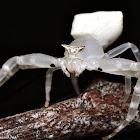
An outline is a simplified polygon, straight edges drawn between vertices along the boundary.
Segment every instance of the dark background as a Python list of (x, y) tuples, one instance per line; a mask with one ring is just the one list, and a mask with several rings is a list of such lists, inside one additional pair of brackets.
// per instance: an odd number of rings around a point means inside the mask
[[(138, 2), (134, 1), (118, 1), (108, 0), (104, 1), (98, 0), (99, 1), (91, 0), (85, 0), (77, 1), (79, 0), (71, 1), (73, 0), (65, 1), (56, 1), (46, 1), (46, 3), (36, 3), (34, 2), (30, 4), (28, 3), (8, 3), (2, 4), (1, 2), (0, 21), (0, 64), (1, 66), (8, 59), (13, 56), (15, 56), (33, 53), (42, 53), (57, 57), (63, 57), (64, 50), (61, 46), (62, 43), (69, 44), (73, 40), (70, 34), (73, 18), (75, 14), (92, 12), (99, 11), (122, 11), (124, 15), (124, 29), (123, 33), (119, 39), (106, 50), (106, 51), (126, 42), (132, 42), (139, 47), (140, 45), (140, 36), (139, 38), (140, 30), (140, 8)], [(4, 117), (18, 113), (24, 112), (32, 109), (39, 108), (43, 106), (45, 101), (45, 77), (46, 69), (36, 69), (34, 70), (20, 71), (13, 76), (9, 81), (0, 88), (0, 117)], [(76, 96), (71, 84), (70, 79), (65, 76), (62, 71), (57, 71), (54, 73), (53, 84), (51, 94), (51, 104)], [(85, 71), (80, 77), (80, 87), (82, 91), (88, 86), (96, 75), (97, 75), (111, 81), (120, 82), (124, 82), (123, 77), (113, 75), (105, 74), (93, 71), (94, 72)], [(113, 139), (128, 139), (132, 140), (133, 139), (138, 140), (140, 137), (136, 132), (126, 133), (122, 132)], [(129, 59), (135, 60), (132, 53), (129, 49), (128, 51), (121, 55), (120, 57), (128, 58)], [(135, 85), (135, 77), (132, 84)]]

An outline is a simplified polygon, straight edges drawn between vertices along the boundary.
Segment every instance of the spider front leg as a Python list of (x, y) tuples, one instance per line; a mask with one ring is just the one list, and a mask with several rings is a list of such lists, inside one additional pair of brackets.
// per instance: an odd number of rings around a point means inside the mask
[(15, 57), (10, 58), (10, 59), (6, 62), (5, 63), (0, 70), (0, 86), (1, 86), (13, 75), (19, 70), (19, 65), (18, 67), (17, 61), (18, 57), (17, 56)]
[[(113, 49), (108, 52), (107, 51), (107, 56), (110, 58), (117, 57), (115, 56), (119, 55), (124, 52), (128, 49), (131, 48), (132, 51), (137, 61), (140, 62), (140, 54), (139, 50), (136, 45), (133, 44), (128, 42), (129, 43), (125, 43)], [(124, 104), (126, 102), (131, 92), (131, 78), (129, 77), (125, 77), (125, 92), (126, 94), (124, 98)]]
[(130, 105), (128, 113), (126, 118), (113, 132), (113, 133), (103, 138), (103, 140), (107, 140), (111, 138), (117, 134), (119, 132), (125, 127), (135, 118), (137, 111), (138, 108), (140, 103), (140, 79), (138, 79), (137, 83), (134, 89), (134, 91)]
[[(47, 55), (41, 54), (27, 54), (29, 55), (17, 56), (13, 57), (6, 61), (0, 70), (0, 86), (1, 86), (13, 75), (20, 69), (24, 69), (41, 68), (53, 68), (57, 69), (59, 66), (58, 61), (57, 63), (57, 58), (52, 57)], [(51, 80), (52, 78), (51, 74), (53, 70), (49, 70), (48, 73), (46, 84), (46, 102), (49, 102), (50, 98), (49, 100), (49, 92), (48, 88), (50, 88), (51, 84)], [(47, 85), (48, 83), (48, 86)], [(47, 103), (46, 104), (47, 106)]]
[[(131, 101), (128, 113), (126, 118), (113, 132), (113, 133), (108, 136), (104, 137), (103, 140), (107, 140), (115, 135), (119, 132), (135, 118), (139, 104), (140, 104), (140, 63), (125, 59), (117, 58), (112, 59), (102, 60), (98, 62), (99, 67), (104, 71), (102, 72), (111, 73), (109, 74), (123, 75), (127, 77), (126, 81), (130, 84), (130, 77), (134, 77), (138, 78), (138, 80), (136, 86), (135, 86), (133, 95)], [(128, 92), (130, 90), (129, 88)], [(128, 88), (130, 87), (129, 85)]]

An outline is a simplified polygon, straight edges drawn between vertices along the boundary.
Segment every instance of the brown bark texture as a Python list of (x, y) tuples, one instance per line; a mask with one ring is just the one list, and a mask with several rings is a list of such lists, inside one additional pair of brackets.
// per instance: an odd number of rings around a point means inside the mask
[[(74, 138), (87, 136), (92, 135), (99, 135), (107, 133), (105, 132), (110, 132), (116, 128), (125, 118), (127, 113), (129, 104), (131, 99), (131, 95), (130, 97), (125, 105), (122, 103), (124, 95), (124, 88), (123, 84), (118, 83), (114, 83), (99, 79), (92, 83), (82, 94), (77, 97), (73, 98), (57, 103), (46, 108), (43, 107), (38, 109), (33, 110), (23, 113), (8, 117), (0, 119), (0, 139), (5, 139), (7, 138), (24, 140), (37, 139), (70, 139)], [(140, 114), (139, 111), (136, 117), (124, 130), (135, 130), (140, 128), (140, 118), (139, 116)]]

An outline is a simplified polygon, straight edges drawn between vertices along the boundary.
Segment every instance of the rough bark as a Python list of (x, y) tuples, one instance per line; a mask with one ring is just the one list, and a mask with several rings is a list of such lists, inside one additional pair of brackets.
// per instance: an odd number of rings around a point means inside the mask
[[(111, 131), (115, 128), (125, 119), (131, 97), (129, 98), (127, 103), (122, 107), (122, 103), (124, 92), (124, 85), (117, 83), (113, 83), (102, 80), (97, 80), (96, 82), (92, 83), (90, 87), (87, 88), (85, 92), (78, 97), (66, 100), (55, 104), (47, 108), (41, 108), (33, 110), (23, 113), (8, 117), (0, 119), (0, 138), (12, 138), (12, 139), (16, 138), (21, 140), (27, 139), (25, 140), (36, 139), (70, 139), (76, 137), (83, 137), (89, 135), (100, 135)], [(134, 130), (140, 128), (140, 118), (138, 114), (131, 124), (124, 129), (126, 130)]]

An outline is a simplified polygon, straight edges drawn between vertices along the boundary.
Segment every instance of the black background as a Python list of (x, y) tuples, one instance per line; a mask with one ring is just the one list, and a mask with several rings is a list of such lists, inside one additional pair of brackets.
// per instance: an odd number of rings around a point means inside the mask
[[(73, 40), (70, 34), (73, 18), (75, 14), (92, 12), (99, 11), (122, 11), (124, 15), (124, 29), (123, 33), (119, 39), (106, 50), (106, 51), (111, 49), (121, 44), (129, 41), (135, 43), (139, 48), (140, 44), (140, 8), (138, 2), (134, 1), (115, 1), (111, 0), (101, 1), (90, 0), (72, 1), (73, 0), (65, 1), (46, 1), (46, 3), (41, 2), (25, 3), (8, 3), (2, 4), (1, 2), (0, 19), (0, 62), (1, 67), (6, 60), (13, 56), (15, 56), (33, 53), (42, 53), (57, 57), (63, 57), (64, 50), (61, 46), (62, 43), (69, 44)], [(45, 101), (45, 92), (44, 88), (45, 84), (45, 77), (46, 69), (33, 70), (20, 71), (13, 76), (9, 81), (0, 88), (0, 117), (4, 117), (18, 113), (24, 112), (33, 109), (38, 108), (43, 106)], [(53, 84), (51, 94), (51, 104), (58, 102), (71, 97), (75, 97), (75, 93), (71, 84), (70, 79), (65, 76), (62, 71), (58, 71), (54, 73)], [(80, 77), (80, 87), (82, 91), (87, 87), (96, 75), (97, 75), (111, 81), (120, 82), (124, 82), (123, 77), (113, 75), (105, 74), (93, 71), (94, 72), (85, 71)], [(132, 140), (133, 139), (137, 140), (140, 139), (140, 135), (135, 131), (130, 133), (121, 133), (113, 139), (128, 139)], [(120, 56), (129, 59), (135, 60), (132, 52), (129, 50)], [(133, 82), (133, 86), (136, 80), (134, 77)]]

